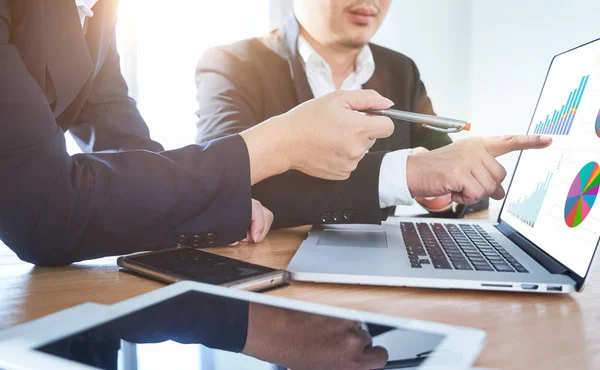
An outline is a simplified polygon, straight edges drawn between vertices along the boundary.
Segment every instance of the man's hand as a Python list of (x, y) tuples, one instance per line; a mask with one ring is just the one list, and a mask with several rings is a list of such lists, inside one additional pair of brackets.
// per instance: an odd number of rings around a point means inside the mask
[(539, 149), (547, 147), (552, 143), (551, 137), (531, 136), (508, 136), (485, 138), (473, 138), (460, 141), (430, 152), (417, 153), (408, 157), (407, 164), (407, 181), (409, 189), (413, 197), (428, 197), (452, 194), (452, 201), (463, 204), (472, 204), (489, 195), (494, 199), (501, 199), (506, 195), (501, 183), (506, 176), (506, 171), (494, 158), (515, 150)]
[[(452, 201), (451, 198), (451, 194), (445, 194), (445, 195), (434, 197), (416, 197), (415, 200), (428, 211), (433, 212), (444, 210), (448, 208)], [(429, 150), (423, 147), (417, 147), (412, 149), (412, 153), (416, 154), (423, 153), (427, 153)]]
[(270, 362), (280, 364), (294, 370), (364, 370), (381, 368), (387, 363), (388, 357), (387, 349), (380, 347), (373, 347), (371, 335), (357, 322), (256, 304), (250, 303), (247, 341), (242, 353)]
[(241, 241), (244, 242), (259, 243), (264, 240), (270, 230), (272, 224), (274, 219), (274, 216), (272, 212), (261, 204), (258, 200), (252, 199), (252, 220), (246, 238)]
[(281, 115), (270, 119), (240, 134), (247, 144), (250, 157), (252, 184), (274, 175), (293, 169), (298, 170), (312, 176), (332, 180), (342, 180), (347, 179), (376, 139), (388, 137), (393, 133), (394, 127), (393, 122), (387, 117), (366, 115), (356, 111), (371, 109), (386, 109), (394, 104), (371, 89), (358, 91), (337, 91), (317, 99), (306, 102)]

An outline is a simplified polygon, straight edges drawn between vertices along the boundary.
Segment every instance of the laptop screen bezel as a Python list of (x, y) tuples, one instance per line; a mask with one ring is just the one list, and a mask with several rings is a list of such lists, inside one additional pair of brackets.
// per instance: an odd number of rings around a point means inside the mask
[[(594, 263), (600, 244), (600, 237), (597, 243), (591, 260), (584, 276), (581, 276), (555, 258), (514, 228), (510, 224), (502, 219), (502, 214), (507, 201), (509, 192), (514, 180), (523, 152), (521, 151), (519, 154), (504, 200), (497, 219), (498, 224), (507, 229), (511, 232), (516, 234), (534, 247), (538, 251), (565, 269), (568, 276), (575, 280), (577, 290), (580, 290), (589, 274), (591, 268)], [(542, 86), (539, 96), (528, 127), (527, 134), (529, 134), (545, 87), (553, 65), (556, 58), (569, 53), (586, 46), (594, 43), (600, 41), (600, 37), (558, 54), (553, 57), (552, 59)]]

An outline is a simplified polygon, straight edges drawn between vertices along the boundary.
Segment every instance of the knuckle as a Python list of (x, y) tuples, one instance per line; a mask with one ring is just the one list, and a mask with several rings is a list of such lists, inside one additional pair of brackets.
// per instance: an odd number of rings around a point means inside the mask
[(347, 348), (354, 350), (361, 349), (362, 349), (362, 342), (361, 338), (357, 335), (352, 334), (352, 335), (347, 336), (346, 341)]
[(474, 193), (474, 198), (477, 200), (481, 199), (487, 195), (486, 190), (483, 188), (479, 188), (481, 189), (477, 189)]
[(505, 168), (501, 166), (500, 171), (499, 169), (499, 173), (501, 181), (505, 179), (507, 175), (507, 172)]
[(452, 166), (449, 171), (451, 174), (462, 178), (466, 176), (466, 169), (460, 166)]

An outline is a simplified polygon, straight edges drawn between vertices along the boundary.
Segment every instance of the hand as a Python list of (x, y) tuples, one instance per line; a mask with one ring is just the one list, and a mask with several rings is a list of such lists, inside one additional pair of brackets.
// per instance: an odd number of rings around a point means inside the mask
[(441, 195), (443, 196), (431, 197), (416, 197), (415, 200), (422, 206), (427, 210), (431, 212), (441, 212), (450, 209), (450, 205), (452, 201), (451, 194)]
[(274, 216), (272, 212), (261, 204), (258, 200), (252, 199), (252, 220), (246, 238), (241, 241), (244, 242), (259, 243), (264, 240), (270, 230), (272, 224), (274, 219)]
[(247, 341), (242, 353), (270, 362), (280, 364), (294, 370), (336, 370), (364, 370), (381, 368), (387, 363), (388, 357), (387, 350), (382, 347), (372, 347), (372, 339), (370, 334), (357, 322), (250, 303)]
[[(452, 201), (451, 194), (445, 194), (445, 195), (434, 197), (416, 197), (415, 200), (420, 204), (427, 210), (431, 212), (446, 210)], [(412, 149), (413, 154), (426, 153), (430, 151), (427, 148), (421, 147), (417, 147)]]
[(531, 136), (508, 136), (484, 138), (473, 138), (460, 141), (430, 152), (413, 154), (407, 158), (407, 179), (408, 187), (413, 197), (427, 197), (451, 194), (453, 201), (463, 204), (472, 204), (489, 195), (494, 199), (503, 199), (505, 192), (501, 184), (506, 176), (506, 171), (494, 158), (515, 150), (539, 149), (547, 147), (552, 143), (551, 137)]
[(295, 169), (315, 177), (332, 180), (342, 180), (347, 179), (376, 139), (388, 137), (393, 133), (394, 125), (388, 117), (366, 115), (356, 111), (370, 109), (386, 109), (394, 104), (371, 89), (359, 91), (337, 91), (317, 99), (306, 102), (284, 114), (273, 118), (241, 133), (247, 145), (250, 157), (252, 183), (291, 169)]

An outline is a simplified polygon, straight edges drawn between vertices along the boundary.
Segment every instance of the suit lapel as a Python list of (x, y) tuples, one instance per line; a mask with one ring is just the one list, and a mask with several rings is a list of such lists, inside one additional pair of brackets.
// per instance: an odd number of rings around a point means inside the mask
[(284, 48), (288, 62), (291, 76), (295, 86), (298, 105), (314, 98), (312, 91), (308, 82), (307, 76), (298, 52), (297, 43), (300, 32), (299, 25), (294, 15), (290, 15), (285, 21), (283, 28), (284, 40), (285, 43)]
[[(117, 5), (115, 0), (100, 1), (93, 7), (94, 16), (88, 20), (86, 36), (85, 37), (89, 51), (93, 67), (94, 76), (98, 73), (109, 50), (113, 35), (114, 30), (114, 26), (116, 22), (116, 12), (108, 10), (115, 10)], [(108, 4), (111, 4), (110, 9)]]
[(56, 98), (54, 113), (57, 118), (73, 101), (87, 81), (93, 69), (92, 60), (88, 51), (88, 46), (82, 30), (75, 2), (71, 0), (61, 0), (59, 1), (40, 1), (43, 5), (45, 10), (46, 48), (46, 57), (47, 67), (55, 90)]
[[(392, 78), (388, 68), (388, 64), (381, 61), (376, 53), (373, 53), (374, 62), (376, 67), (374, 72), (370, 79), (363, 85), (363, 89), (369, 89), (374, 90), (385, 97), (392, 99), (391, 86), (390, 82)], [(399, 135), (406, 136), (404, 133), (407, 126), (403, 124), (399, 129), (396, 122), (395, 123), (396, 128), (392, 137), (384, 139), (378, 139), (369, 151), (371, 152), (388, 151), (393, 150), (392, 142), (394, 137)]]
[(376, 53), (373, 53), (374, 62), (376, 67), (373, 74), (369, 80), (363, 85), (363, 89), (371, 89), (376, 91), (380, 94), (387, 98), (391, 98), (391, 88), (389, 82), (391, 78), (388, 68), (388, 64), (380, 61)]

